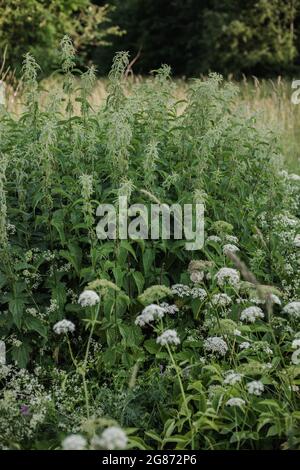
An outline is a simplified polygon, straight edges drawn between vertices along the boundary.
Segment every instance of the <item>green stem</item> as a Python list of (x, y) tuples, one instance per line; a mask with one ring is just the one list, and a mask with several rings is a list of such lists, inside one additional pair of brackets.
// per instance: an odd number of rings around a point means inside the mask
[(192, 440), (192, 450), (196, 449), (195, 448), (194, 437), (194, 433), (193, 426), (190, 415), (186, 397), (183, 385), (180, 374), (180, 370), (177, 365), (175, 361), (172, 353), (168, 344), (166, 346), (173, 366), (176, 372), (180, 388), (183, 401), (186, 412), (187, 417), (188, 419), (191, 432)]

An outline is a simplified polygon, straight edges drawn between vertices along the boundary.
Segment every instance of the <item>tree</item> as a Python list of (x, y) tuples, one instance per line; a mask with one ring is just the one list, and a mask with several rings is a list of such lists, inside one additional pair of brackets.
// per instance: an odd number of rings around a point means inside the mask
[(49, 72), (57, 57), (57, 45), (62, 37), (67, 34), (72, 38), (79, 55), (83, 60), (88, 49), (92, 46), (107, 45), (109, 36), (121, 34), (121, 30), (116, 26), (112, 26), (109, 16), (113, 10), (112, 6), (105, 5), (99, 6), (92, 4), (90, 0), (0, 0), (0, 52), (7, 48), (7, 63), (12, 67), (16, 67), (20, 71), (23, 54), (29, 51), (34, 55), (45, 73)]

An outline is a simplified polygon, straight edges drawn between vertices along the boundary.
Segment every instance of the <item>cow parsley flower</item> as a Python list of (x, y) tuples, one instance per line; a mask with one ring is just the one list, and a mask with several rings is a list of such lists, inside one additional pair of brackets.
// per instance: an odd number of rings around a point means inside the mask
[(207, 237), (206, 241), (208, 242), (210, 241), (216, 243), (221, 243), (221, 241), (222, 241), (220, 237), (215, 235), (210, 235), (212, 236)]
[(243, 375), (241, 374), (230, 371), (230, 372), (227, 373), (225, 377), (224, 384), (233, 385), (242, 381)]
[(260, 307), (255, 306), (251, 306), (243, 310), (240, 317), (242, 321), (245, 321), (249, 323), (253, 323), (259, 318), (264, 318), (264, 314)]
[(156, 342), (161, 345), (164, 346), (169, 344), (170, 345), (176, 345), (180, 344), (180, 340), (177, 334), (176, 330), (168, 329), (169, 330), (165, 330), (159, 337), (158, 335)]
[(205, 290), (203, 288), (193, 287), (190, 294), (193, 299), (199, 299), (203, 301), (207, 296), (207, 294)]
[(254, 395), (259, 396), (263, 393), (264, 389), (264, 386), (262, 382), (260, 381), (254, 381), (256, 380), (249, 382), (247, 385), (248, 393)]
[(241, 407), (245, 405), (247, 403), (242, 398), (234, 397), (233, 397), (226, 402), (226, 406), (235, 407)]
[(212, 305), (217, 306), (221, 306), (225, 307), (231, 304), (232, 300), (227, 294), (223, 293), (213, 294), (211, 301)]
[(120, 428), (117, 426), (111, 426), (104, 430), (101, 435), (100, 439), (98, 441), (99, 446), (103, 449), (108, 450), (119, 450), (126, 449), (127, 444), (128, 440), (126, 435), (124, 431)]
[(236, 245), (240, 242), (239, 241), (238, 237), (237, 237), (233, 235), (226, 234), (225, 237), (224, 236), (226, 242), (232, 244)]
[(59, 335), (63, 334), (72, 333), (75, 331), (75, 327), (74, 323), (68, 320), (64, 319), (55, 324), (53, 327), (53, 331), (57, 334)]
[(100, 302), (100, 298), (98, 294), (95, 291), (91, 290), (86, 290), (82, 292), (79, 297), (78, 302), (82, 307), (87, 307), (94, 306)]
[(173, 315), (179, 312), (179, 308), (174, 304), (170, 305), (166, 302), (162, 302), (161, 304), (160, 302), (160, 307), (164, 309), (165, 313), (167, 313), (171, 315)]
[(228, 350), (228, 347), (226, 342), (220, 337), (214, 336), (216, 337), (209, 337), (204, 341), (203, 346), (205, 351), (208, 352), (218, 354), (222, 356), (225, 356)]
[(62, 445), (63, 449), (66, 450), (83, 450), (86, 448), (87, 442), (85, 438), (81, 435), (77, 434), (71, 434), (63, 440)]
[(205, 275), (203, 271), (192, 271), (190, 275), (190, 280), (194, 283), (199, 283), (204, 279), (204, 275)]
[(238, 247), (236, 245), (232, 244), (225, 244), (223, 247), (223, 254), (226, 255), (229, 253), (235, 253), (239, 251), (240, 251)]
[(216, 273), (215, 277), (219, 286), (222, 287), (227, 284), (233, 287), (237, 288), (239, 284), (240, 280), (240, 275), (238, 271), (234, 269), (225, 267), (223, 268), (222, 268)]
[(289, 303), (283, 308), (283, 312), (288, 314), (293, 317), (298, 318), (300, 318), (300, 301), (294, 301)]
[(241, 334), (242, 334), (240, 330), (236, 329), (234, 329), (233, 334), (235, 336), (241, 336)]
[(185, 297), (189, 297), (191, 293), (189, 286), (182, 284), (174, 284), (171, 288), (172, 294), (175, 295), (176, 295), (181, 298)]
[(246, 350), (250, 348), (251, 346), (251, 344), (249, 342), (245, 341), (246, 342), (242, 342), (239, 346), (240, 349), (242, 350)]
[(141, 327), (152, 322), (157, 320), (163, 318), (165, 313), (165, 309), (158, 305), (154, 304), (151, 304), (146, 307), (145, 307), (140, 315), (138, 315), (135, 321), (135, 324), (141, 326)]

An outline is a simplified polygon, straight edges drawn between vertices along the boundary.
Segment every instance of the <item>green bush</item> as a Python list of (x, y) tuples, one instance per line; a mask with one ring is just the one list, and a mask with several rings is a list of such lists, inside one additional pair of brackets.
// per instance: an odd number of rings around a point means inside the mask
[[(164, 66), (145, 82), (134, 85), (124, 77), (129, 58), (126, 53), (117, 53), (109, 76), (107, 100), (99, 110), (94, 111), (88, 97), (95, 79), (92, 68), (81, 74), (76, 71), (74, 50), (68, 38), (63, 38), (61, 54), (61, 68), (64, 72), (63, 96), (56, 90), (50, 90), (44, 107), (40, 106), (38, 78), (39, 67), (29, 53), (24, 63), (26, 109), (19, 119), (1, 110), (0, 235), (1, 248), (0, 269), (0, 335), (6, 345), (8, 365), (1, 365), (0, 408), (11, 411), (0, 423), (3, 448), (58, 448), (62, 437), (71, 432), (82, 432), (91, 447), (105, 447), (105, 434), (95, 443), (91, 436), (117, 423), (128, 431), (128, 446), (146, 449), (183, 448), (206, 449), (299, 447), (299, 359), (299, 256), (299, 176), (280, 172), (280, 153), (274, 134), (262, 128), (256, 117), (247, 118), (237, 104), (235, 87), (214, 73), (206, 80), (192, 80), (186, 101), (177, 102), (169, 68)], [(126, 195), (132, 203), (204, 203), (206, 240), (202, 251), (186, 252), (183, 240), (97, 240), (95, 210), (99, 203), (114, 203), (119, 195)], [(81, 107), (80, 115), (73, 114), (74, 92)], [(63, 446), (83, 445), (83, 440), (71, 438)], [(22, 415), (22, 433), (17, 426), (18, 406)], [(83, 291), (88, 300), (88, 307), (78, 298)]]

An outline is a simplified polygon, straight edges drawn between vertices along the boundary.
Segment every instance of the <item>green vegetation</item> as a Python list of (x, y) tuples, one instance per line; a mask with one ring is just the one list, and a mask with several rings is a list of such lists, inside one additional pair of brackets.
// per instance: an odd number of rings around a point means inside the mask
[[(5, 449), (112, 448), (169, 449), (300, 449), (299, 387), (300, 383), (300, 280), (299, 275), (300, 215), (300, 176), (286, 171), (278, 137), (258, 117), (242, 105), (238, 87), (215, 74), (191, 81), (181, 98), (167, 66), (160, 67), (151, 78), (134, 83), (126, 77), (128, 53), (116, 54), (107, 82), (107, 97), (96, 111), (90, 96), (96, 81), (93, 67), (82, 73), (77, 70), (73, 45), (67, 37), (62, 40), (60, 56), (64, 84), (45, 93), (38, 81), (39, 67), (29, 53), (24, 60), (24, 108), (19, 117), (1, 107), (0, 144), (0, 446)], [(100, 202), (114, 204), (119, 195), (126, 195), (131, 203), (205, 203), (205, 246), (196, 252), (185, 251), (185, 240), (99, 240), (96, 235), (96, 209)]]

